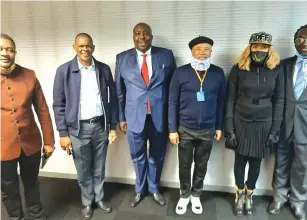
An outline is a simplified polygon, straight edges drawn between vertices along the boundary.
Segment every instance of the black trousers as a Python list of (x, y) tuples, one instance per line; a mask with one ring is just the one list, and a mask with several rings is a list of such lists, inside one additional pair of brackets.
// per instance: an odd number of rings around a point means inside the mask
[[(203, 181), (205, 177), (207, 170), (207, 164), (211, 153), (213, 141), (213, 130), (208, 130), (203, 132), (199, 138), (196, 138), (197, 135), (190, 135), (185, 131), (181, 131), (179, 130), (180, 140), (178, 148), (179, 168), (179, 175), (181, 195), (179, 196), (182, 198), (188, 198), (191, 194), (195, 197), (200, 197), (203, 187)], [(191, 166), (194, 159), (194, 171), (192, 183), (191, 187)]]
[(24, 216), (22, 208), (21, 198), (19, 188), (19, 180), (17, 172), (17, 163), (19, 163), (20, 171), (20, 176), (23, 183), (24, 189), (24, 193), (28, 218), (26, 219), (44, 219), (44, 215), (40, 198), (38, 178), (39, 169), (41, 154), (40, 152), (28, 157), (22, 151), (20, 156), (16, 159), (8, 161), (1, 161), (1, 181), (2, 199), (5, 206), (7, 210), (8, 214), (11, 219), (16, 219), (20, 218)]
[(235, 154), (234, 172), (236, 185), (239, 189), (243, 189), (244, 187), (245, 169), (247, 162), (249, 163), (248, 180), (247, 178), (246, 184), (247, 188), (251, 190), (254, 190), (257, 181), (260, 173), (261, 162), (262, 160), (261, 158), (257, 158), (244, 156), (237, 154)]

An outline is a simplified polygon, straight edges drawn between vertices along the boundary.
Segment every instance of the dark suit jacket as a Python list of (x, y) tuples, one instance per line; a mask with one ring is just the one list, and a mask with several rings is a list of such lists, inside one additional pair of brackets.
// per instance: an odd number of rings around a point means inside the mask
[(293, 130), (294, 139), (296, 143), (301, 144), (307, 144), (307, 130), (306, 126), (307, 122), (307, 87), (303, 92), (299, 99), (300, 100), (296, 100), (294, 95), (293, 76), (297, 57), (295, 56), (286, 59), (282, 61), (283, 66), (285, 75), (285, 84), (286, 91), (285, 100), (284, 119), (282, 125), (282, 134), (285, 138), (289, 138)]

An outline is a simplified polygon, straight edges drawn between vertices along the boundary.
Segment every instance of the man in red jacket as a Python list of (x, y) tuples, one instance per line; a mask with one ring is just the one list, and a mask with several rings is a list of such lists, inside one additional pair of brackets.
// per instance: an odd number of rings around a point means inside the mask
[(17, 170), (17, 164), (19, 164), (20, 170), (20, 175), (24, 186), (26, 206), (28, 214), (28, 219), (42, 220), (46, 219), (42, 207), (39, 190), (38, 177), (41, 154), (42, 140), (40, 132), (35, 121), (32, 107), (33, 105), (42, 129), (45, 155), (50, 156), (54, 150), (54, 136), (52, 124), (47, 104), (40, 84), (33, 71), (15, 64), (16, 48), (14, 40), (6, 34), (1, 34), (0, 46), (1, 50), (1, 58), (0, 62), (1, 72), (1, 181), (2, 199), (5, 206), (11, 219), (24, 219), (23, 215), (21, 199), (19, 189), (19, 184)]

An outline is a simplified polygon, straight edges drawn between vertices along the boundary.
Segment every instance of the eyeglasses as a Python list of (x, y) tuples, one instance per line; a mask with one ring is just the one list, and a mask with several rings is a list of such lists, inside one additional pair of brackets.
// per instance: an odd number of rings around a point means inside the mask
[(295, 44), (301, 45), (299, 44), (307, 43), (307, 38), (298, 38), (295, 40)]
[(15, 53), (16, 52), (15, 49), (10, 47), (6, 48), (0, 47), (0, 51), (2, 52), (6, 51), (4, 52), (11, 53)]

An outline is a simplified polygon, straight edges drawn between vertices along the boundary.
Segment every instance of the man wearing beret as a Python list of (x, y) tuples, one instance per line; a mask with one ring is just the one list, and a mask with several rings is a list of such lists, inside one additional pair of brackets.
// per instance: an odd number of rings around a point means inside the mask
[[(223, 121), (223, 111), (226, 86), (224, 72), (220, 67), (209, 63), (213, 44), (213, 40), (207, 37), (200, 36), (190, 41), (189, 46), (192, 52), (191, 62), (178, 68), (173, 75), (170, 86), (169, 105), (169, 139), (172, 144), (178, 144), (179, 171), (180, 187), (180, 198), (175, 209), (177, 214), (184, 214), (190, 201), (192, 204), (192, 211), (196, 214), (202, 214), (202, 205), (200, 201), (200, 197), (203, 187), (203, 182), (207, 169), (207, 163), (212, 149), (213, 139), (220, 140), (222, 135)], [(192, 187), (191, 184), (191, 165), (193, 161), (195, 162)]]

